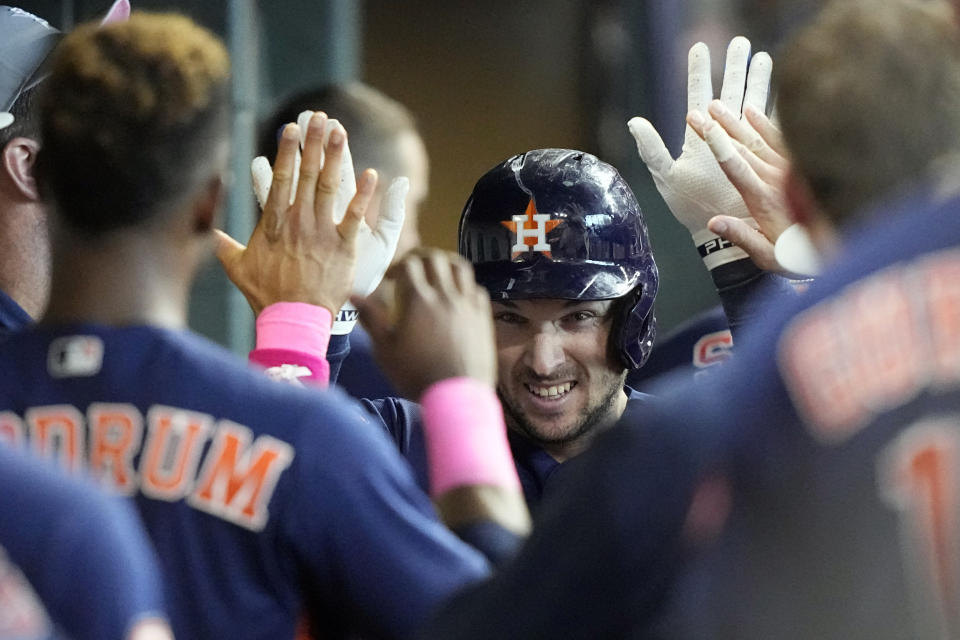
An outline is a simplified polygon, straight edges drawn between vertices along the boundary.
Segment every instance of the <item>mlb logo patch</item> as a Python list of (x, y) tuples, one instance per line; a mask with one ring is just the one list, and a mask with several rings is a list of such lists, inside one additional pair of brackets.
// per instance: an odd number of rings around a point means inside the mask
[(101, 370), (104, 350), (102, 340), (95, 336), (67, 336), (56, 339), (51, 343), (48, 354), (48, 372), (54, 378), (77, 377), (87, 377), (95, 375)]

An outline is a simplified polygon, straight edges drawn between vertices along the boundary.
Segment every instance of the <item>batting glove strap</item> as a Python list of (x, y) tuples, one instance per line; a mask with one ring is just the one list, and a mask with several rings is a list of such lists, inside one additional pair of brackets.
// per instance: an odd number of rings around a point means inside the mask
[[(744, 260), (753, 264), (748, 255), (739, 247), (704, 228), (691, 234), (700, 256), (708, 270), (712, 272), (719, 267)], [(747, 217), (748, 223), (752, 223), (752, 218)]]

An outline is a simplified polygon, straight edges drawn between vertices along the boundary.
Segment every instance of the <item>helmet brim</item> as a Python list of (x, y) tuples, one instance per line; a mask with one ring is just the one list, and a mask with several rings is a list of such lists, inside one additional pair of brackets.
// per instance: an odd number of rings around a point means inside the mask
[(571, 263), (544, 258), (520, 262), (496, 262), (474, 265), (477, 282), (490, 291), (492, 300), (555, 299), (599, 300), (619, 298), (628, 294), (638, 286), (647, 283), (643, 273), (633, 268), (607, 263), (591, 263), (587, 269), (583, 260)]

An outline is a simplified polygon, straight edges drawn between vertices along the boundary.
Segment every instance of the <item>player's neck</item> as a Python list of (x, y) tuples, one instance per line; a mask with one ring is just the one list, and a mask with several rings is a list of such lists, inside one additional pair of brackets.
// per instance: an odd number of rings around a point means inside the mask
[(87, 243), (62, 241), (55, 244), (50, 302), (41, 322), (52, 324), (87, 323), (119, 326), (130, 325), (147, 325), (178, 328), (186, 326), (188, 296), (194, 261), (190, 248), (160, 241), (148, 235), (112, 233), (107, 239)]
[(621, 387), (621, 391), (613, 397), (608, 410), (595, 422), (591, 428), (585, 431), (578, 437), (572, 440), (561, 443), (543, 443), (543, 448), (549, 455), (559, 462), (564, 462), (584, 452), (598, 435), (602, 433), (615, 424), (625, 411), (628, 399), (627, 393)]
[(39, 204), (31, 203), (16, 204), (5, 201), (0, 197), (0, 279), (0, 288), (32, 317), (36, 318), (43, 310), (47, 300), (49, 281), (49, 253), (43, 209)]

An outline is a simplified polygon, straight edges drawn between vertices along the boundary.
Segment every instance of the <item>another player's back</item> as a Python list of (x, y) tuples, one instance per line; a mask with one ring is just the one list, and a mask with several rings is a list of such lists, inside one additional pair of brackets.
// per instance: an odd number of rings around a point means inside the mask
[[(81, 326), (64, 329), (35, 328), (0, 346), (0, 435), (27, 440), (38, 453), (58, 457), (68, 468), (86, 468), (120, 493), (133, 495), (165, 568), (172, 622), (178, 637), (291, 638), (299, 618), (307, 614), (326, 631), (335, 633), (361, 621), (379, 633), (408, 631), (442, 598), (460, 584), (485, 574), (485, 561), (465, 548), (432, 517), (430, 506), (379, 429), (356, 418), (360, 414), (339, 394), (298, 390), (272, 382), (245, 367), (226, 352), (188, 333), (142, 327), (116, 328)], [(405, 546), (435, 550), (428, 559), (400, 551)]]
[[(799, 309), (788, 309), (732, 362), (732, 374), (701, 388), (697, 416), (683, 415), (689, 425), (723, 430), (733, 503), (727, 529), (678, 592), (691, 599), (680, 605), (693, 630), (675, 637), (800, 638), (911, 638), (956, 637), (960, 630), (960, 561), (957, 557), (957, 453), (960, 449), (960, 345), (956, 332), (960, 301), (959, 200), (942, 204), (917, 197), (888, 207), (892, 221), (863, 237), (844, 262), (810, 290)], [(914, 229), (939, 229), (939, 234), (915, 233)], [(714, 411), (714, 407), (736, 407), (735, 411)]]
[[(942, 634), (940, 624), (957, 625), (957, 621), (956, 461), (960, 391), (956, 389), (923, 396), (876, 421), (844, 442), (826, 443), (793, 430), (787, 437), (758, 442), (752, 452), (736, 461), (730, 480), (734, 498), (727, 528), (718, 543), (711, 546), (679, 592), (690, 627), (675, 637), (760, 638), (921, 638), (954, 637), (960, 627), (948, 626), (950, 633)], [(767, 426), (773, 432), (781, 425), (797, 424), (777, 415)]]

